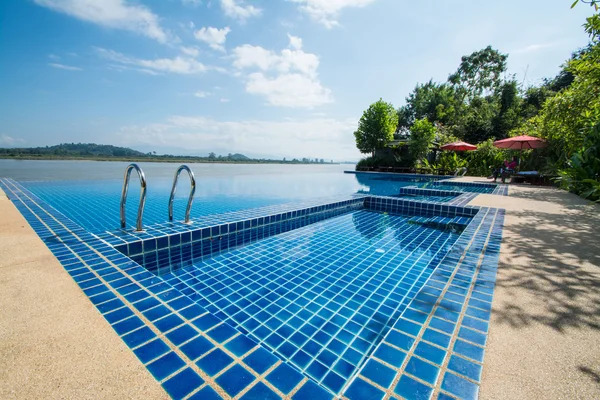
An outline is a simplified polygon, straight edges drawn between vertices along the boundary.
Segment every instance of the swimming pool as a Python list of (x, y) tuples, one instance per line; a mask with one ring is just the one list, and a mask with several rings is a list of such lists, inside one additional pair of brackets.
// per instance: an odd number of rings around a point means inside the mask
[[(173, 398), (209, 398), (220, 393), (225, 397), (317, 399), (343, 395), (350, 399), (394, 397), (428, 398), (435, 393), (462, 398), (476, 397), (484, 351), (503, 216), (502, 210), (459, 206), (432, 201), (433, 196), (404, 198), (397, 192), (416, 183), (410, 180), (385, 187), (379, 182), (373, 183), (377, 193), (394, 193), (399, 197), (366, 195), (372, 187), (350, 175), (338, 174), (326, 191), (293, 192), (288, 185), (276, 195), (286, 178), (270, 180), (275, 189), (256, 181), (246, 203), (241, 196), (226, 196), (221, 185), (214, 184), (214, 215), (208, 211), (212, 195), (205, 195), (193, 225), (167, 224), (164, 188), (149, 202), (148, 229), (143, 233), (114, 231), (118, 215), (113, 206), (117, 182), (16, 182), (0, 178), (0, 185), (102, 315)], [(147, 265), (148, 255), (168, 270), (159, 274)], [(182, 216), (186, 193), (182, 185), (175, 214)], [(155, 188), (169, 185), (153, 180)], [(137, 203), (132, 191), (129, 205)]]
[(337, 394), (387, 332), (457, 239), (458, 233), (408, 223), (410, 217), (359, 210), (263, 240), (202, 261), (160, 277), (186, 294), (198, 295), (196, 302), (218, 318), (240, 331), (333, 392)]
[[(296, 173), (292, 175), (278, 174), (266, 174), (198, 177), (191, 217), (195, 218), (269, 206), (302, 202), (312, 200), (330, 201), (339, 198), (349, 198), (357, 194), (369, 194), (383, 196), (399, 196), (400, 189), (425, 180), (430, 183), (428, 178), (398, 177), (393, 179), (345, 174), (333, 171), (320, 173)], [(119, 213), (122, 179), (98, 179), (94, 180), (71, 180), (21, 181), (23, 186), (74, 221), (92, 232), (97, 233), (119, 229)], [(144, 214), (144, 227), (168, 221), (168, 203), (173, 179), (149, 174), (145, 177), (148, 183), (147, 199)], [(175, 220), (183, 220), (190, 188), (190, 183), (185, 174), (180, 176), (173, 207)], [(140, 187), (134, 172), (131, 178), (126, 209), (128, 226), (134, 226), (137, 212)], [(441, 202), (451, 201), (453, 196), (419, 195), (418, 200)]]

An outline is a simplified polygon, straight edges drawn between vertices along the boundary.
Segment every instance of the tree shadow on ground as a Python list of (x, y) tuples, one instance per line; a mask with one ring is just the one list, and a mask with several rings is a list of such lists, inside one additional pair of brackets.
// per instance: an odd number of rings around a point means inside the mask
[[(503, 253), (499, 265), (499, 272), (496, 285), (505, 289), (508, 295), (504, 304), (494, 308), (494, 314), (497, 322), (511, 325), (516, 328), (538, 324), (542, 324), (562, 333), (568, 328), (589, 328), (600, 331), (600, 207), (596, 205), (583, 206), (576, 201), (564, 208), (564, 213), (552, 213), (537, 211), (510, 211), (507, 217), (520, 217), (508, 221), (504, 228)], [(545, 201), (553, 201), (546, 196)], [(562, 196), (558, 193), (551, 196)], [(533, 196), (530, 192), (527, 196)]]
[(590, 368), (585, 366), (579, 366), (578, 369), (585, 374), (591, 378), (596, 384), (600, 384), (600, 374), (596, 372)]

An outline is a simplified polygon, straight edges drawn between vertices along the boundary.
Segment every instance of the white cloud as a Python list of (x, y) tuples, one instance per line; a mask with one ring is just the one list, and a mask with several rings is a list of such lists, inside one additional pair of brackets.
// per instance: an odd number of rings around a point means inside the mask
[(211, 27), (203, 27), (195, 32), (194, 35), (197, 40), (202, 41), (206, 43), (212, 48), (220, 51), (224, 51), (223, 45), (226, 41), (227, 34), (231, 31), (229, 27), (226, 27), (222, 29)]
[(309, 156), (330, 159), (359, 159), (359, 154), (355, 147), (353, 132), (356, 128), (356, 120), (338, 120), (329, 118), (291, 119), (275, 121), (261, 120), (223, 121), (201, 116), (173, 116), (163, 123), (122, 127), (118, 133), (121, 144), (133, 146), (138, 145), (146, 145), (172, 147), (174, 143), (189, 151), (208, 152), (219, 148), (228, 149), (232, 152), (255, 154), (270, 154), (274, 156), (293, 158)]
[(5, 146), (12, 147), (18, 144), (26, 142), (22, 139), (13, 137), (3, 134), (1, 135), (0, 136), (0, 146)]
[(333, 101), (331, 91), (321, 85), (319, 81), (308, 76), (296, 73), (289, 73), (281, 74), (273, 78), (266, 77), (261, 73), (251, 73), (246, 86), (247, 93), (257, 94), (265, 96), (269, 104), (276, 106), (289, 107), (310, 108), (332, 102)]
[(239, 70), (256, 69), (261, 71), (251, 73), (246, 76), (246, 92), (264, 96), (269, 104), (277, 106), (310, 108), (332, 102), (333, 98), (329, 89), (323, 87), (317, 77), (317, 71), (319, 64), (319, 58), (315, 54), (307, 53), (302, 50), (302, 39), (289, 35), (291, 49), (284, 49), (278, 54), (273, 51), (265, 49), (259, 46), (245, 45), (237, 47), (233, 50), (234, 59), (233, 66)]
[(187, 47), (183, 46), (179, 49), (185, 54), (193, 57), (197, 57), (199, 54), (199, 50), (195, 47)]
[(324, 25), (326, 28), (330, 29), (340, 25), (336, 18), (342, 9), (352, 7), (354, 8), (365, 7), (376, 0), (287, 0), (289, 1), (300, 4), (299, 9), (309, 15), (314, 20)]
[(162, 43), (166, 43), (169, 38), (169, 34), (159, 25), (159, 17), (146, 7), (138, 4), (128, 4), (128, 0), (34, 0), (37, 4), (85, 21), (110, 28), (121, 29), (138, 33)]
[(79, 71), (83, 69), (78, 67), (66, 65), (58, 63), (48, 63), (48, 65), (54, 68), (72, 71)]
[(178, 56), (174, 58), (162, 58), (150, 60), (129, 57), (115, 51), (101, 48), (96, 48), (97, 53), (101, 56), (114, 62), (121, 66), (132, 66), (139, 71), (153, 74), (160, 73), (193, 74), (206, 72), (209, 68), (203, 64), (191, 58)]
[(230, 102), (230, 99), (226, 98), (221, 98), (220, 101), (222, 103), (226, 103)]
[(244, 5), (244, 2), (239, 0), (220, 0), (222, 8), (225, 14), (225, 15), (243, 22), (247, 19), (253, 17), (257, 17), (261, 15), (262, 11), (260, 8), (255, 7), (251, 5)]
[(48, 58), (52, 59), (53, 60), (60, 60), (61, 58), (60, 56), (53, 54), (48, 54)]
[(299, 50), (302, 48), (303, 44), (302, 39), (299, 37), (298, 37), (288, 34), (289, 41), (290, 41), (289, 45), (292, 49)]
[(200, 98), (205, 98), (212, 95), (212, 93), (204, 91), (198, 91), (194, 93), (194, 96)]

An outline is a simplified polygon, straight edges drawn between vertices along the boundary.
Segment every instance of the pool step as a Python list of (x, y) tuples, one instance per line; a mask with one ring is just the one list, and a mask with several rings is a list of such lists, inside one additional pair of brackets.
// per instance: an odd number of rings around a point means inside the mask
[(444, 217), (440, 216), (428, 217), (416, 216), (409, 219), (408, 223), (431, 227), (441, 229), (447, 229), (458, 230), (462, 231), (470, 222), (471, 218), (467, 217)]

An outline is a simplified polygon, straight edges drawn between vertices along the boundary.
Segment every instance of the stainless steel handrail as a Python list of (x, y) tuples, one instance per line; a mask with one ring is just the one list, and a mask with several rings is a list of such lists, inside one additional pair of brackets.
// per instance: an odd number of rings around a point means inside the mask
[(136, 225), (136, 231), (143, 231), (142, 218), (145, 205), (147, 185), (145, 175), (141, 168), (136, 164), (130, 164), (125, 171), (121, 200), (120, 207), (121, 228), (124, 229), (126, 226), (126, 216), (125, 209), (131, 171), (135, 169), (138, 174), (140, 180), (141, 190)]
[(188, 173), (190, 179), (191, 187), (186, 210), (185, 216), (184, 223), (190, 223), (190, 214), (193, 200), (196, 188), (195, 176), (192, 170), (186, 165), (181, 165), (177, 170), (175, 174), (171, 193), (169, 201), (169, 221), (173, 221), (173, 204), (177, 185), (179, 176), (182, 170), (186, 170)]

